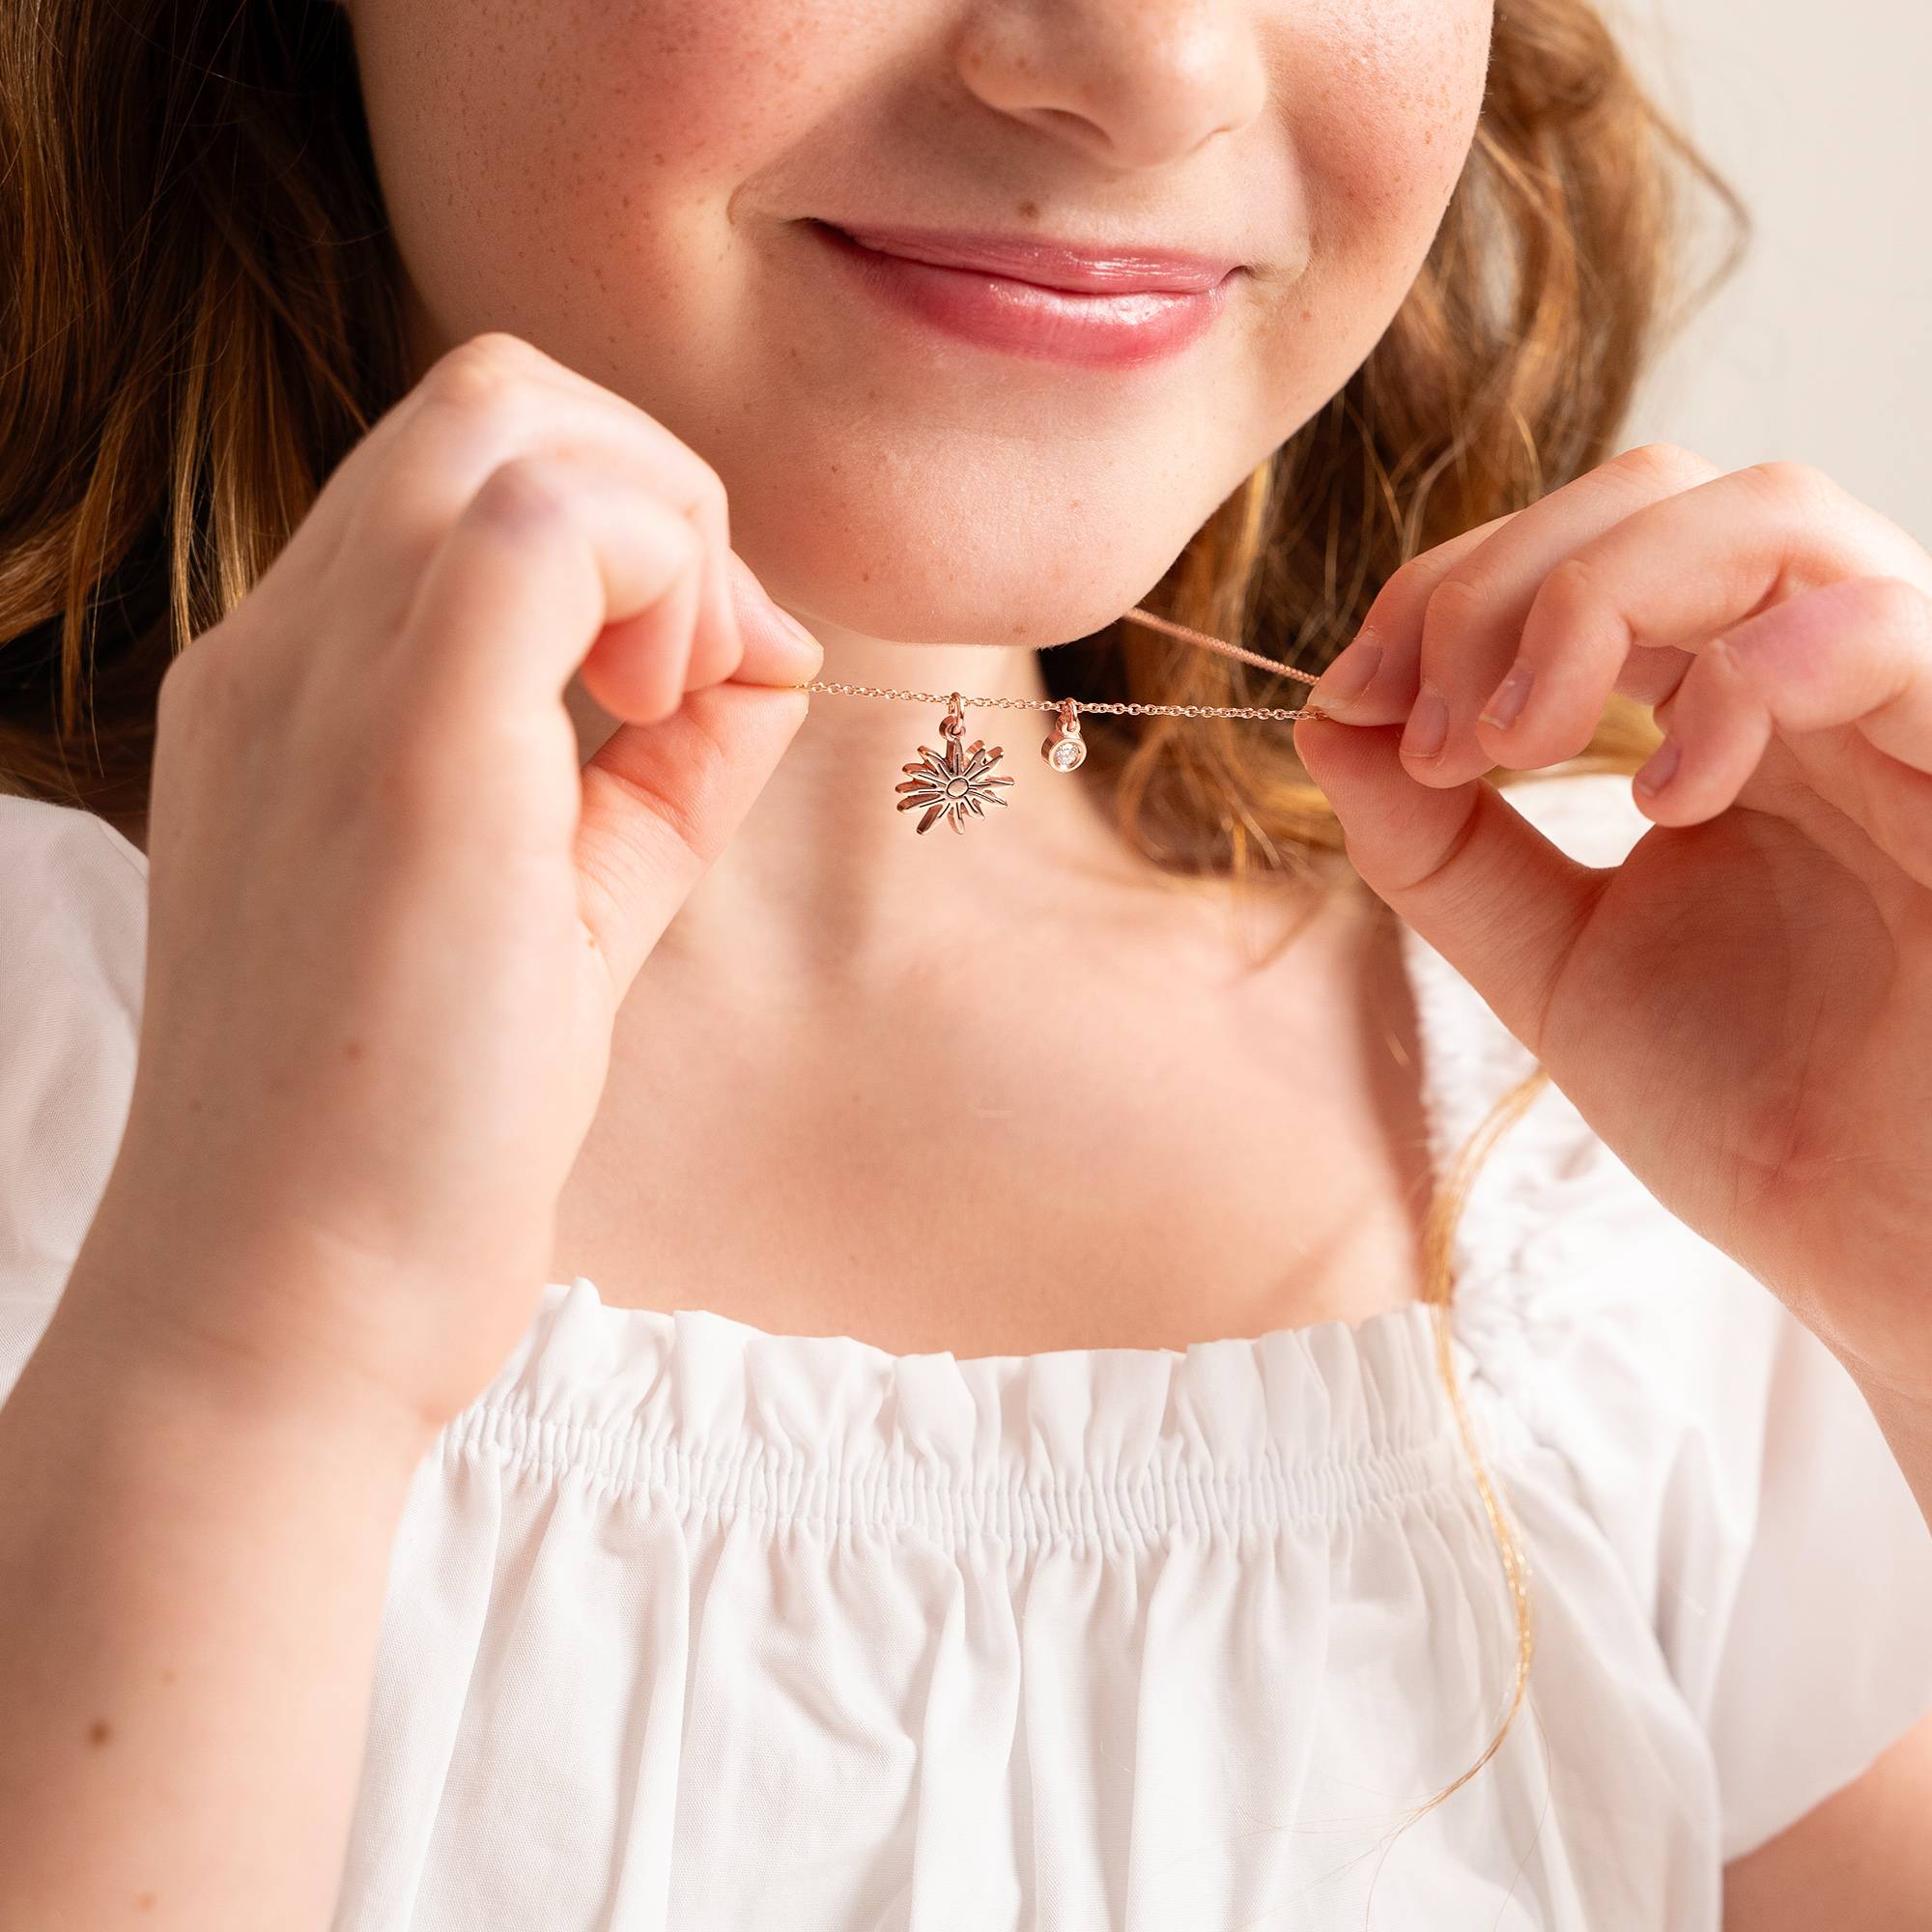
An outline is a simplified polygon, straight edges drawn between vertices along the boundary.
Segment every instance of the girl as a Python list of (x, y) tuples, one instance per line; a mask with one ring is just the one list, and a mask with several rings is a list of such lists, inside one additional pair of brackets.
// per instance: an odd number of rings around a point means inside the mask
[[(0, 1925), (231, 1928), (1540, 1927), (1540, 1932), (1902, 1927), (1932, 1916), (1932, 558), (1881, 515), (1792, 461), (1736, 471), (1614, 434), (1663, 311), (1675, 184), (1699, 178), (1582, 0), (1183, 3), (364, 0), (115, 13), (35, 0), (0, 30), (7, 323), (0, 847)], [(1295, 683), (1126, 619), (1136, 603), (1303, 673)]]

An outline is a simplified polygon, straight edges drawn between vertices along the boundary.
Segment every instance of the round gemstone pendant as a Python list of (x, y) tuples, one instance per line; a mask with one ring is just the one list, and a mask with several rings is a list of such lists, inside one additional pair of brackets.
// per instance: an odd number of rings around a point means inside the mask
[(1042, 742), (1040, 752), (1043, 759), (1056, 771), (1073, 771), (1084, 761), (1087, 748), (1080, 729), (1076, 700), (1069, 697), (1062, 699), (1058, 717), (1052, 729)]

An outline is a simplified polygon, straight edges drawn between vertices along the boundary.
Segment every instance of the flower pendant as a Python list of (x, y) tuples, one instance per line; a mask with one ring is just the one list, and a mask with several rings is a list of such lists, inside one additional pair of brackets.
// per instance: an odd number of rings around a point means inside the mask
[(983, 817), (983, 801), (1006, 805), (1008, 801), (992, 788), (1013, 784), (1011, 776), (990, 777), (991, 768), (1002, 755), (1002, 747), (986, 748), (979, 738), (961, 750), (964, 723), (960, 695), (952, 693), (947, 713), (939, 727), (947, 742), (944, 753), (921, 746), (921, 758), (902, 767), (912, 777), (895, 788), (904, 795), (896, 808), (902, 811), (921, 807), (926, 808), (915, 830), (923, 835), (938, 818), (950, 817), (955, 833), (963, 831), (963, 817), (968, 810)]

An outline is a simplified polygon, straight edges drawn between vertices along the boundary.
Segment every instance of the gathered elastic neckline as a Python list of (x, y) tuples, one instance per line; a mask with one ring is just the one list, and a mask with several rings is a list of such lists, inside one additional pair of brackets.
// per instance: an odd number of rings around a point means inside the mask
[[(1389, 1507), (1468, 1474), (1436, 1369), (1435, 1311), (1418, 1301), (1351, 1323), (1337, 1321), (1169, 1348), (1094, 1348), (959, 1358), (949, 1351), (897, 1354), (851, 1336), (775, 1333), (707, 1310), (660, 1311), (605, 1305), (588, 1277), (545, 1285), (537, 1318), (491, 1386), (443, 1432), (443, 1457), (485, 1460), (511, 1477), (572, 1484), (695, 1517), (753, 1517), (772, 1528), (847, 1534), (912, 1532), (950, 1544), (988, 1535), (1014, 1545), (1147, 1545), (1190, 1532), (1234, 1536)], [(1451, 1335), (1464, 1379), (1474, 1366)]]

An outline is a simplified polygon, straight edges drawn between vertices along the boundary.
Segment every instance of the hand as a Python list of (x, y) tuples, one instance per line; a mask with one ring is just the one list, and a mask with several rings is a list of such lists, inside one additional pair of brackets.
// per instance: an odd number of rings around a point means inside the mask
[[(1812, 468), (1771, 462), (1726, 474), (1686, 451), (1655, 444), (1628, 452), (1539, 500), (1412, 559), (1382, 587), (1347, 657), (1379, 645), (1380, 663), (1354, 703), (1332, 698), (1339, 658), (1309, 697), (1340, 719), (1297, 722), (1296, 748), (1341, 819), (1350, 859), (1366, 883), (1459, 970), (1635, 1177), (1674, 1214), (1751, 1270), (1865, 1382), (1932, 1402), (1932, 555)], [(1613, 691), (1649, 704), (1668, 738), (1649, 769), (1677, 768), (1664, 789), (1634, 796), (1653, 824), (1617, 867), (1578, 866), (1528, 823), (1482, 775), (1558, 764), (1583, 752)], [(1533, 679), (1513, 724), (1481, 719), (1518, 654)], [(1427, 749), (1432, 693), (1442, 700), (1440, 750)]]
[[(150, 913), (145, 996), (128, 1127), (73, 1282), (108, 1319), (291, 1393), (327, 1380), (438, 1424), (475, 1396), (526, 1325), (551, 1264), (555, 1205), (602, 1094), (614, 1015), (644, 958), (761, 789), (808, 709), (799, 690), (823, 661), (729, 551), (725, 492), (708, 465), (650, 416), (513, 336), (490, 332), (450, 351), (347, 455), (282, 553), (236, 609), (179, 657), (162, 681), (149, 832)], [(563, 692), (573, 676), (621, 725), (583, 767)]]

